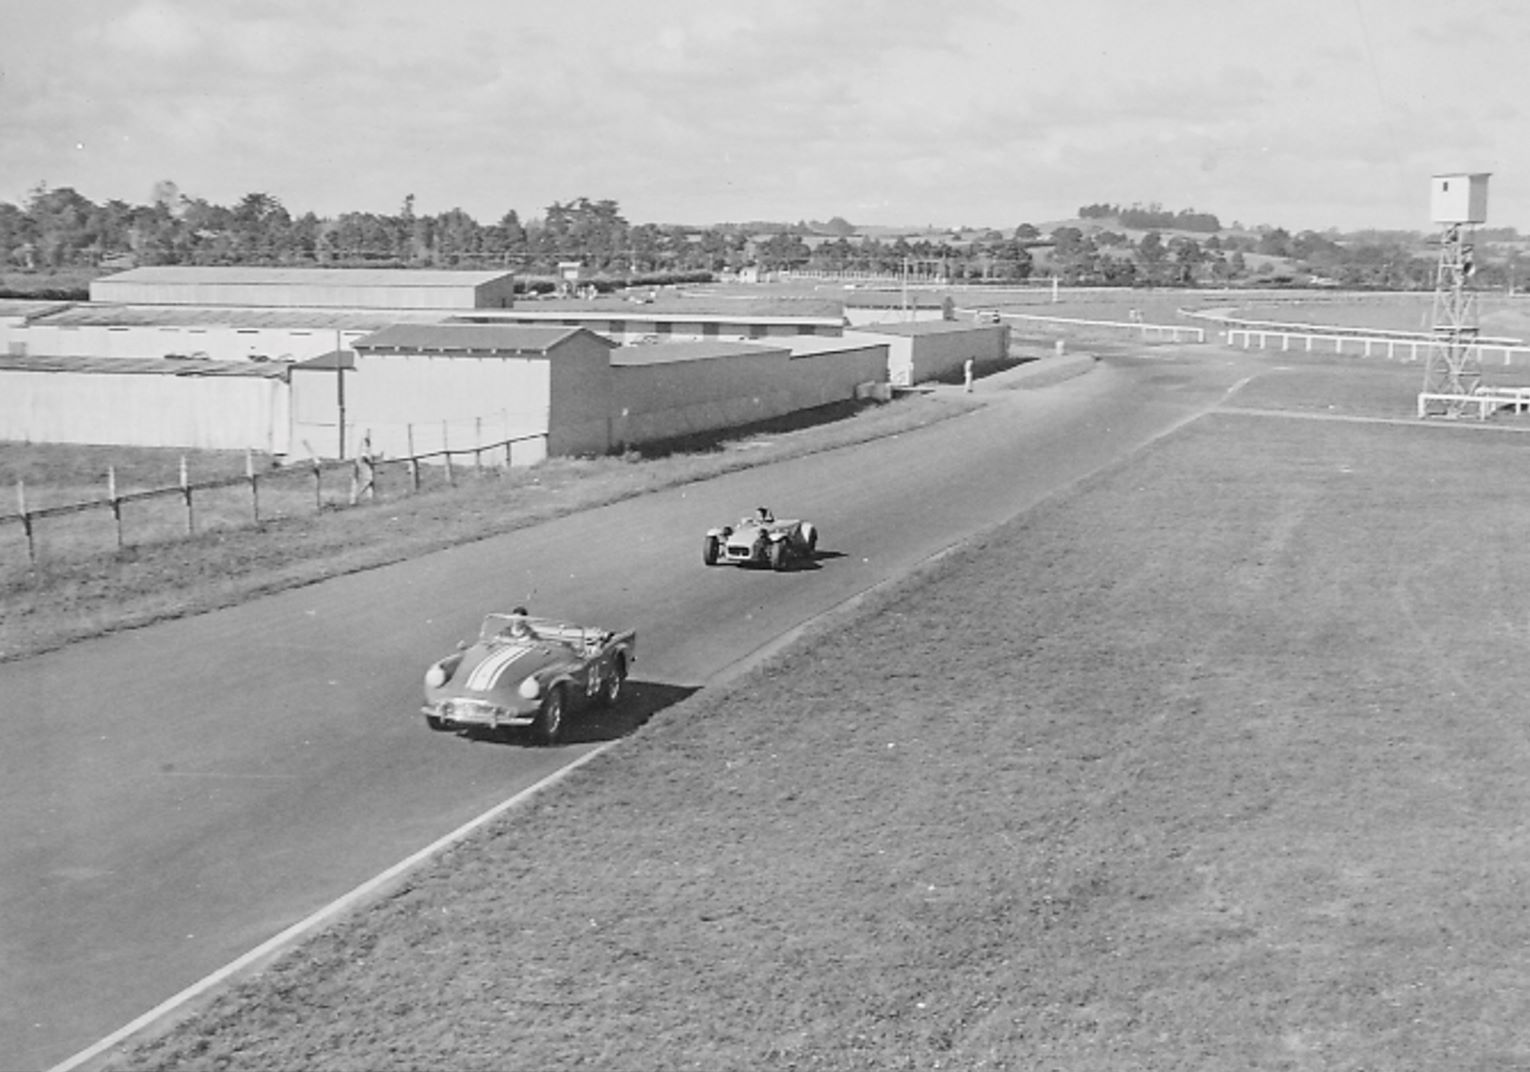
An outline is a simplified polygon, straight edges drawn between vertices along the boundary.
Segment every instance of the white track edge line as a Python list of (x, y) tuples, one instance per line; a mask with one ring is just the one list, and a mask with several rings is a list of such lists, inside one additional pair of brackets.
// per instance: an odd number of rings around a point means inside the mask
[(114, 1048), (163, 1017), (201, 996), (251, 965), (280, 951), (287, 945), (341, 916), (372, 895), (380, 888), (542, 790), (562, 780), (573, 771), (601, 755), (622, 740), (617, 738), (600, 745), (412, 854), (217, 970), (191, 985), (84, 1050), (49, 1068), (46, 1072), (71, 1072)]

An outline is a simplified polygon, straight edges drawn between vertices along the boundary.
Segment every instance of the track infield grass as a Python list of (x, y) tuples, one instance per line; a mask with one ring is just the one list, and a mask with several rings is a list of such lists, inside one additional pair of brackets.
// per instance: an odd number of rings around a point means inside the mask
[(112, 1063), (113, 1068), (1094, 1069), (1504, 1069), (1530, 1066), (1530, 719), (1525, 714), (1530, 636), (1530, 487), (1524, 436), (1483, 429), (1224, 414), (1211, 414), (947, 557), (729, 685), (703, 691), (417, 873), (400, 892), (330, 928)]

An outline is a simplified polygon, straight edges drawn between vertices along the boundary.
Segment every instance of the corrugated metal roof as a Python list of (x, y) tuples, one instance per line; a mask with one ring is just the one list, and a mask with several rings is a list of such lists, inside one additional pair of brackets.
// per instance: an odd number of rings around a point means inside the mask
[(118, 358), (70, 356), (30, 357), (0, 355), (0, 371), (21, 371), (51, 373), (65, 373), (199, 376), (286, 379), (291, 365), (286, 362), (239, 362), (196, 359)]
[(433, 323), (445, 321), (446, 310), (355, 310), (311, 308), (136, 305), (105, 303), (90, 303), (66, 307), (34, 319), (31, 323), (43, 326), (168, 327), (213, 327), (329, 330), (377, 330), (396, 323)]
[[(352, 348), (358, 350), (394, 350), (412, 352), (460, 353), (465, 352), (546, 353), (563, 341), (585, 330), (577, 327), (530, 326), (510, 324), (439, 323), (435, 324), (396, 324), (353, 342)], [(616, 344), (586, 331), (601, 344), (612, 347)]]
[(885, 347), (890, 344), (873, 340), (860, 338), (810, 336), (802, 336), (782, 340), (790, 349), (794, 356), (814, 356), (830, 353), (856, 351), (878, 346)]
[(296, 362), (291, 366), (295, 369), (333, 371), (338, 368), (351, 369), (355, 368), (355, 353), (350, 350), (336, 350), (301, 361)]
[(865, 324), (846, 329), (846, 334), (857, 333), (905, 336), (949, 334), (968, 332), (992, 332), (997, 325), (981, 325), (960, 321), (936, 320), (921, 321), (880, 323)]
[(620, 347), (611, 353), (612, 366), (632, 366), (688, 362), (746, 356), (755, 356), (766, 353), (791, 353), (788, 347), (728, 341), (704, 341), (660, 343)]
[(513, 276), (512, 272), (505, 270), (484, 271), (409, 269), (377, 269), (273, 268), (231, 266), (149, 266), (136, 268), (96, 279), (92, 284), (128, 283), (138, 285), (284, 285), (367, 287), (453, 287), (476, 286)]

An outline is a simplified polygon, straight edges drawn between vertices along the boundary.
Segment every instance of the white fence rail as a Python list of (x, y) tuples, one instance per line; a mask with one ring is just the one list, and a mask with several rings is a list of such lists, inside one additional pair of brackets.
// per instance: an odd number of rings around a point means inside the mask
[(1076, 326), (1117, 330), (1138, 336), (1144, 340), (1165, 340), (1173, 342), (1187, 341), (1199, 343), (1205, 341), (1205, 328), (1197, 327), (1151, 323), (1137, 320), (1119, 321), (1086, 319), (1048, 316), (1000, 311), (998, 315), (1005, 321), (1018, 321), (1063, 326)]
[[(1245, 349), (1276, 349), (1287, 353), (1294, 348), (1306, 352), (1326, 352), (1357, 355), (1367, 357), (1377, 355), (1414, 361), (1427, 356), (1432, 340), (1426, 337), (1404, 337), (1325, 333), (1254, 328), (1231, 328), (1227, 330), (1227, 344)], [(1496, 354), (1505, 366), (1530, 364), (1530, 347), (1500, 342), (1478, 340), (1474, 345), (1480, 360)]]

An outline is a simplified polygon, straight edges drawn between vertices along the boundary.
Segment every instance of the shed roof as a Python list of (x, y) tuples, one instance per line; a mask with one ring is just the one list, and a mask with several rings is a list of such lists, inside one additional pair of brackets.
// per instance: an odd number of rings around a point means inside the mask
[(222, 377), (286, 379), (292, 366), (290, 362), (242, 362), (201, 359), (121, 358), (72, 356), (14, 356), (0, 355), (0, 371), (26, 371), (30, 372), (147, 375), (171, 375), (189, 377)]
[(483, 271), (411, 269), (279, 268), (231, 266), (148, 266), (131, 269), (95, 280), (95, 284), (127, 283), (153, 285), (249, 285), (376, 287), (453, 287), (476, 286), (513, 276), (512, 272), (501, 270)]
[(659, 343), (619, 347), (611, 353), (612, 366), (640, 366), (730, 358), (766, 354), (790, 354), (790, 349), (785, 346), (762, 345), (729, 341), (702, 340), (704, 341)]
[(354, 350), (423, 353), (546, 353), (571, 338), (583, 334), (607, 347), (614, 347), (615, 343), (580, 327), (505, 324), (455, 323), (396, 324), (354, 341), (351, 345)]
[(995, 330), (996, 325), (980, 325), (962, 321), (937, 320), (915, 321), (865, 324), (846, 329), (846, 334), (874, 334), (904, 336), (955, 334), (967, 332), (990, 332)]
[(331, 330), (377, 330), (396, 323), (436, 323), (446, 319), (447, 311), (374, 309), (362, 310), (313, 308), (137, 305), (94, 302), (58, 308), (33, 319), (32, 323), (46, 326), (164, 327), (210, 327)]

